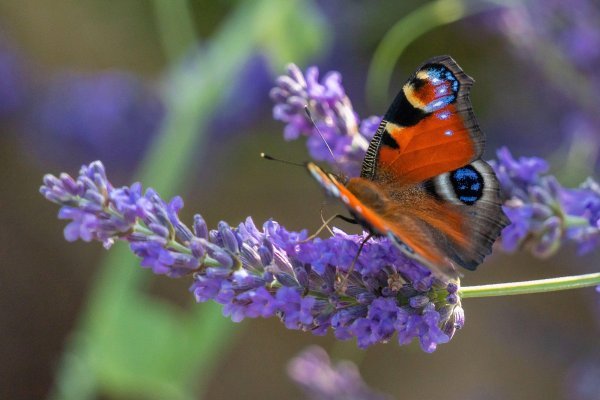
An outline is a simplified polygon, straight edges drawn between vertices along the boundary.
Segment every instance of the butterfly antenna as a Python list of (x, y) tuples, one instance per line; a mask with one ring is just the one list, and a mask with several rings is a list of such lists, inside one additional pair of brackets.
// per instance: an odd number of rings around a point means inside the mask
[(304, 109), (307, 116), (310, 120), (328, 149), (330, 154), (331, 154), (333, 160), (337, 163), (334, 153), (315, 122), (309, 109), (308, 105), (305, 105)]
[(260, 157), (265, 159), (268, 160), (280, 162), (286, 164), (295, 166), (299, 166), (305, 168), (306, 166), (305, 164), (299, 163), (294, 162), (277, 158), (274, 157), (267, 154), (261, 151), (260, 156)]

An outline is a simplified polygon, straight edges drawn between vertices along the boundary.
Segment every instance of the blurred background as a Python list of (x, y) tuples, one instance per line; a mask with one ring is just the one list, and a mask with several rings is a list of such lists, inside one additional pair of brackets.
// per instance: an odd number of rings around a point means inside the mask
[[(393, 343), (359, 351), (353, 343), (287, 330), (277, 319), (229, 322), (214, 304), (196, 305), (188, 292), (189, 280), (151, 276), (121, 244), (107, 252), (97, 243), (67, 243), (62, 236), (63, 222), (56, 219), (57, 208), (37, 193), (44, 173), (76, 172), (83, 163), (102, 159), (115, 187), (139, 180), (168, 197), (180, 193), (187, 204), (182, 214), (186, 221), (199, 211), (213, 228), (220, 219), (236, 224), (250, 214), (258, 224), (271, 217), (293, 230), (318, 228), (323, 194), (303, 170), (272, 166), (258, 157), (261, 150), (291, 160), (307, 160), (304, 141), (284, 142), (282, 124), (272, 119), (269, 90), (288, 62), (341, 72), (347, 92), (360, 116), (380, 115), (408, 75), (424, 60), (438, 54), (451, 54), (477, 82), (471, 95), (475, 110), (487, 138), (486, 158), (493, 158), (498, 147), (507, 144), (515, 156), (545, 156), (564, 185), (575, 185), (590, 175), (598, 178), (600, 125), (600, 4), (595, 0), (537, 0), (510, 3), (452, 0), (423, 1), (177, 0), (0, 1), (0, 399), (164, 399), (305, 398), (286, 375), (286, 363), (309, 344), (320, 344), (333, 358), (355, 360), (368, 384), (399, 399), (600, 399), (600, 300), (592, 289), (540, 295), (465, 300), (466, 327), (433, 354), (422, 353), (417, 344), (401, 347)], [(496, 252), (477, 273), (466, 275), (463, 285), (522, 280), (598, 271), (599, 252), (580, 258), (569, 247), (547, 261), (524, 254), (509, 255)]]

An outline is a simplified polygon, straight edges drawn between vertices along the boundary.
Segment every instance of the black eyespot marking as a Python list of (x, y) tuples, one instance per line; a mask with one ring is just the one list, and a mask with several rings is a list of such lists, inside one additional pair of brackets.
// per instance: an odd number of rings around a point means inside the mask
[(469, 165), (466, 166), (451, 172), (449, 177), (454, 191), (458, 199), (465, 204), (472, 205), (476, 203), (483, 195), (484, 181), (482, 176), (476, 169)]
[(427, 82), (427, 80), (414, 77), (414, 78), (411, 79), (409, 83), (413, 88), (416, 91), (423, 87)]
[(404, 127), (414, 126), (427, 116), (428, 114), (419, 108), (414, 107), (408, 100), (404, 94), (404, 90), (400, 90), (384, 117), (384, 119), (397, 125)]
[(392, 148), (393, 149), (398, 149), (399, 147), (398, 143), (396, 141), (390, 134), (387, 130), (383, 132), (381, 140), (381, 144)]

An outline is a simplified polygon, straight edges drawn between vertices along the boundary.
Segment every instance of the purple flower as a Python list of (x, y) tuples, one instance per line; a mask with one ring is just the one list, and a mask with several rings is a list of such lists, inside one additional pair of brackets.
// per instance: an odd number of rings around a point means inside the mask
[[(362, 161), (370, 140), (374, 134), (380, 122), (381, 117), (369, 117), (361, 122), (358, 117), (341, 83), (341, 75), (337, 72), (328, 72), (320, 81), (317, 67), (309, 67), (304, 75), (295, 64), (290, 64), (287, 69), (287, 74), (277, 78), (277, 85), (271, 90), (270, 95), (275, 104), (273, 111), (274, 118), (285, 123), (284, 136), (285, 140), (294, 140), (307, 135), (307, 147), (312, 158), (327, 161), (352, 177), (359, 175)], [(309, 109), (315, 122), (316, 128), (306, 114), (305, 107)], [(325, 140), (333, 152), (333, 158), (328, 149)], [(317, 132), (322, 133), (323, 139)]]
[(502, 31), (522, 50), (531, 49), (537, 42), (544, 41), (551, 43), (556, 46), (581, 69), (590, 71), (600, 64), (600, 29), (597, 22), (600, 18), (600, 8), (596, 2), (588, 0), (576, 0), (569, 2), (558, 0), (543, 1), (539, 0), (532, 0), (521, 4), (515, 5), (504, 9), (498, 24)]
[(111, 71), (96, 74), (66, 73), (53, 79), (38, 97), (32, 109), (28, 123), (31, 145), (35, 149), (45, 158), (55, 162), (68, 154), (71, 161), (75, 154), (81, 160), (99, 158), (110, 164), (129, 165), (140, 157), (153, 136), (158, 132), (164, 116), (164, 107), (157, 94), (138, 77), (122, 72)]
[(458, 295), (458, 282), (444, 282), (434, 279), (430, 271), (405, 257), (394, 244), (383, 238), (367, 240), (350, 276), (348, 272), (364, 235), (348, 235), (338, 229), (332, 238), (307, 240), (306, 232), (290, 232), (274, 221), (267, 221), (260, 230), (250, 218), (234, 228), (222, 221), (216, 230), (208, 230), (202, 216), (196, 215), (191, 230), (179, 219), (178, 214), (183, 206), (182, 198), (176, 197), (166, 203), (152, 188), (143, 192), (140, 184), (115, 189), (107, 179), (103, 165), (98, 161), (82, 168), (78, 177), (46, 175), (40, 191), (47, 199), (60, 205), (59, 217), (70, 220), (65, 230), (67, 240), (101, 240), (107, 248), (117, 239), (128, 241), (131, 249), (141, 260), (141, 265), (152, 270), (156, 274), (174, 277), (194, 275), (190, 290), (198, 302), (213, 300), (223, 305), (223, 313), (237, 322), (245, 318), (270, 317), (277, 315), (288, 329), (301, 329), (321, 336), (331, 328), (338, 339), (356, 338), (359, 347), (364, 348), (379, 342), (387, 342), (397, 333), (401, 344), (407, 344), (417, 337), (424, 351), (432, 352), (438, 344), (448, 342), (457, 328), (462, 327), (464, 316)]
[(348, 361), (340, 361), (334, 366), (327, 354), (321, 347), (311, 346), (291, 360), (288, 366), (288, 376), (302, 388), (309, 400), (378, 400), (391, 399), (391, 397), (375, 391), (364, 382), (356, 365)]
[(502, 231), (502, 244), (504, 249), (511, 252), (523, 247), (529, 248), (534, 254), (542, 257), (554, 254), (564, 242), (570, 241), (576, 243), (580, 253), (587, 253), (597, 248), (600, 243), (600, 187), (597, 182), (590, 178), (578, 188), (563, 188), (553, 176), (547, 174), (548, 165), (544, 160), (537, 158), (521, 158), (516, 161), (506, 147), (497, 151), (497, 161), (491, 162), (498, 177), (502, 191), (505, 197), (504, 210), (512, 223)]

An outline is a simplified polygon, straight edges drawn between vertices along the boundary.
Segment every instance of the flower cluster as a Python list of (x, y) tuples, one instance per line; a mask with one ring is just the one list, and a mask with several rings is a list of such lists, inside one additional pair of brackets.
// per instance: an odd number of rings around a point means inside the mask
[(329, 239), (308, 239), (305, 232), (290, 232), (274, 221), (268, 221), (259, 230), (250, 218), (234, 228), (222, 221), (216, 230), (209, 230), (201, 215), (195, 215), (192, 228), (187, 227), (177, 216), (184, 203), (178, 196), (166, 203), (151, 188), (143, 192), (140, 184), (115, 189), (107, 179), (103, 165), (98, 161), (81, 168), (79, 176), (75, 179), (64, 173), (59, 176), (45, 175), (41, 192), (47, 199), (60, 205), (59, 218), (71, 220), (65, 229), (66, 240), (102, 241), (108, 248), (117, 238), (129, 242), (131, 250), (142, 259), (141, 264), (158, 274), (176, 277), (193, 274), (193, 283), (190, 290), (198, 302), (213, 300), (223, 305), (223, 313), (238, 322), (246, 318), (279, 316), (288, 329), (302, 329), (322, 336), (330, 327), (338, 339), (356, 338), (359, 347), (364, 348), (376, 343), (389, 341), (396, 332), (399, 344), (407, 344), (417, 337), (424, 351), (432, 352), (438, 344), (447, 342), (464, 323), (464, 314), (458, 294), (458, 282), (442, 282), (433, 277), (430, 271), (408, 259), (388, 239), (370, 239), (364, 246), (351, 272), (351, 267), (363, 236), (346, 234), (338, 231)]
[(380, 400), (391, 399), (391, 397), (375, 391), (364, 382), (356, 365), (348, 361), (341, 361), (333, 365), (328, 355), (321, 347), (311, 346), (289, 362), (288, 369), (288, 376), (304, 390), (308, 399), (319, 400), (341, 400), (345, 399), (364, 400)]
[[(307, 145), (312, 158), (328, 162), (341, 169), (350, 176), (357, 176), (360, 172), (360, 167), (370, 140), (374, 135), (382, 117), (373, 116), (360, 121), (341, 83), (341, 75), (337, 72), (329, 72), (319, 82), (319, 71), (317, 67), (309, 67), (304, 75), (295, 64), (290, 64), (287, 69), (287, 74), (277, 78), (277, 85), (270, 91), (270, 96), (275, 103), (273, 110), (274, 119), (285, 122), (284, 136), (285, 140), (294, 140), (303, 135), (307, 137)], [(310, 120), (305, 111), (307, 106), (313, 117), (315, 124)], [(333, 157), (329, 152), (328, 143), (333, 153)], [(317, 132), (320, 131), (323, 137)]]
[(505, 198), (504, 211), (512, 222), (502, 233), (502, 245), (505, 250), (514, 251), (522, 247), (527, 247), (536, 255), (543, 257), (554, 254), (564, 241), (572, 241), (577, 244), (580, 253), (586, 253), (596, 248), (600, 243), (600, 185), (590, 177), (578, 188), (564, 188), (553, 176), (546, 174), (549, 168), (547, 162), (538, 158), (522, 158), (515, 160), (507, 148), (502, 148), (497, 153), (497, 161), (492, 162)]

